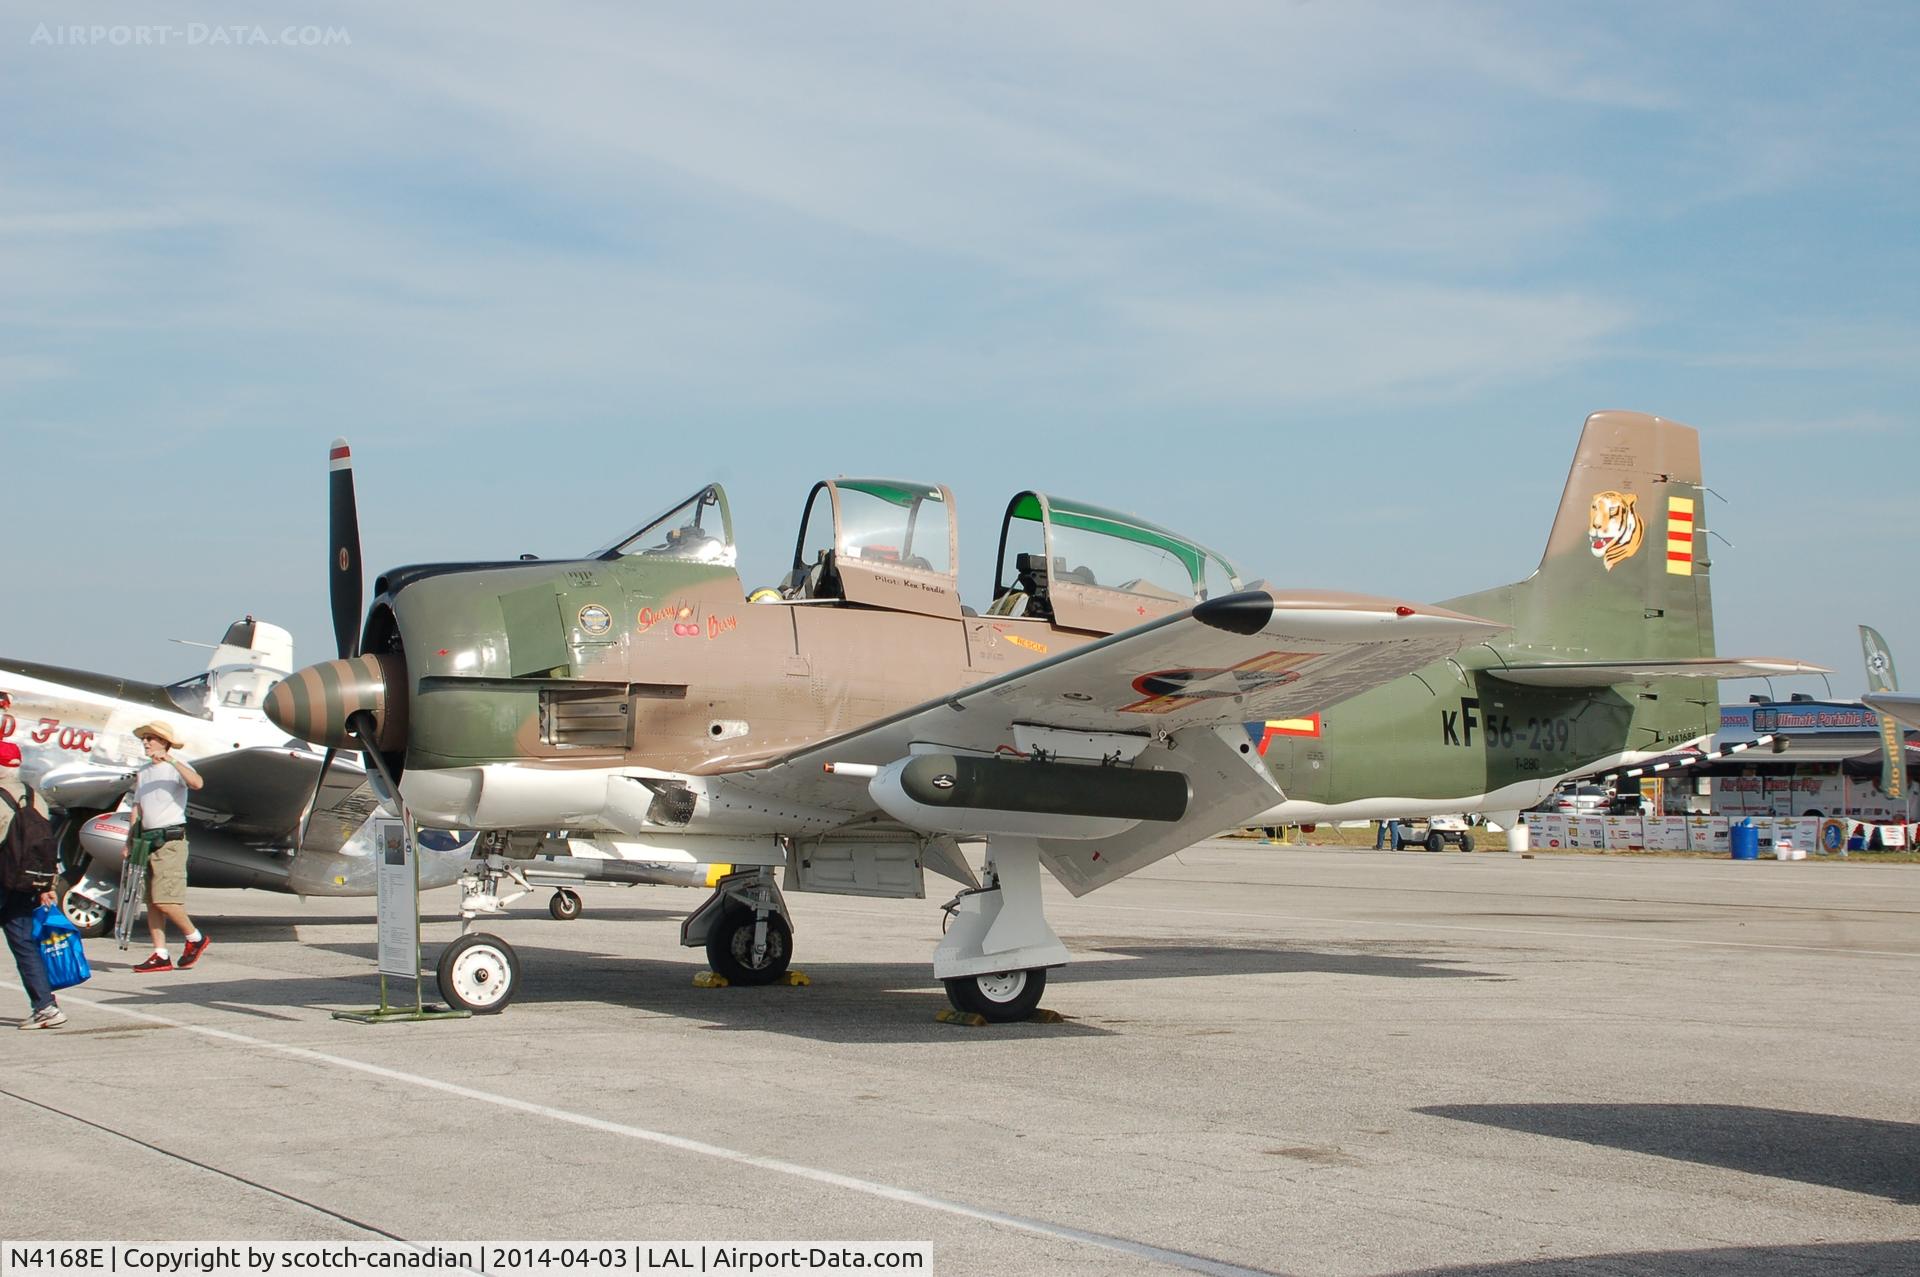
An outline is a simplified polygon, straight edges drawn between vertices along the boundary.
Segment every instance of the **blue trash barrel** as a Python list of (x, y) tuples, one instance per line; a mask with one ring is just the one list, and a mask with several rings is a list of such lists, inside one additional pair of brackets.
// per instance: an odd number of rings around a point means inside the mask
[(1750, 819), (1740, 821), (1730, 828), (1731, 858), (1738, 860), (1757, 860), (1759, 851), (1759, 834), (1757, 828)]

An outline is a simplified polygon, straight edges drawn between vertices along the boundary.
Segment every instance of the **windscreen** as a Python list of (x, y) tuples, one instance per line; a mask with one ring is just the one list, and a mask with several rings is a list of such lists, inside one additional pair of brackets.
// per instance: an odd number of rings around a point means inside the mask
[(211, 688), (211, 674), (207, 673), (165, 687), (168, 697), (182, 713), (203, 718), (211, 718), (212, 693)]
[(605, 559), (633, 556), (675, 559), (692, 562), (734, 567), (736, 558), (729, 515), (722, 490), (711, 484), (623, 539), (594, 553), (591, 557)]

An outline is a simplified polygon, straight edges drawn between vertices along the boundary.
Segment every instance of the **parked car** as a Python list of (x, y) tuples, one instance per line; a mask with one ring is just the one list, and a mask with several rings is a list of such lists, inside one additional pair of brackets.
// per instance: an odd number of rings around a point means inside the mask
[(1614, 794), (1605, 787), (1597, 784), (1585, 783), (1559, 787), (1535, 809), (1545, 813), (1571, 815), (1608, 815), (1613, 808)]

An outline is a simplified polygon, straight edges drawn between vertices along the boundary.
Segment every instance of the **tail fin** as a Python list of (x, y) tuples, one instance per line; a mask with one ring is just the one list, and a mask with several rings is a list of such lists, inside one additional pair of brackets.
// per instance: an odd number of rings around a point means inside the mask
[(210, 671), (235, 667), (260, 668), (283, 674), (290, 672), (292, 665), (292, 642), (290, 634), (283, 628), (269, 623), (259, 622), (249, 615), (229, 626), (220, 643), (215, 646), (207, 666)]
[(292, 669), (292, 638), (284, 628), (247, 617), (231, 625), (208, 660), (208, 691), (213, 705), (258, 712), (272, 686)]
[(1528, 579), (1447, 603), (1449, 607), (1511, 623), (1512, 632), (1494, 646), (1520, 660), (1619, 660), (1713, 656), (1714, 650), (1702, 478), (1697, 431), (1687, 426), (1637, 412), (1605, 411), (1588, 416), (1540, 567)]

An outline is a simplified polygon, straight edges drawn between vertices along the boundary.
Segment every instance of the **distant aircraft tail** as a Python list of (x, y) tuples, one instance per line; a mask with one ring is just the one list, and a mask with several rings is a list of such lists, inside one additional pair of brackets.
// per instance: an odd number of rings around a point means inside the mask
[(221, 640), (214, 648), (207, 665), (208, 670), (242, 667), (269, 670), (282, 675), (292, 670), (292, 641), (289, 632), (276, 625), (256, 621), (251, 615), (231, 624)]
[(215, 646), (207, 665), (208, 693), (211, 705), (243, 710), (259, 710), (273, 684), (291, 672), (293, 652), (291, 636), (284, 628), (247, 617), (230, 625), (220, 643)]
[(1448, 602), (1445, 606), (1510, 623), (1512, 633), (1492, 643), (1505, 658), (1518, 662), (1613, 662), (1711, 657), (1715, 650), (1706, 546), (1705, 503), (1697, 432), (1691, 427), (1640, 413), (1604, 410), (1587, 418), (1544, 555), (1537, 570), (1525, 580)]

